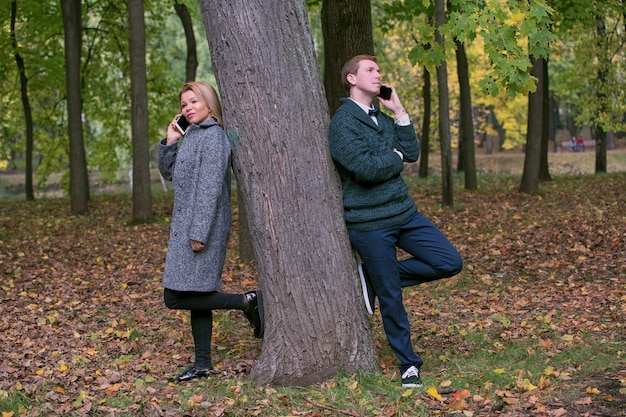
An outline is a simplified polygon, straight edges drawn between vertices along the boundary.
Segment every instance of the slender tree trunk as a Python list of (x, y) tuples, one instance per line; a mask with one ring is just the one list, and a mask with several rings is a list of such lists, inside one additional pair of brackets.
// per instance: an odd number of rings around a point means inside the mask
[[(439, 101), (439, 126), (441, 157), (442, 179), (442, 205), (451, 207), (454, 203), (453, 190), (453, 179), (452, 174), (453, 170), (451, 144), (449, 106), (448, 78), (446, 61), (442, 60), (437, 68), (438, 95)], [(435, 15), (436, 25), (435, 40), (445, 51), (445, 40), (439, 29), (445, 24), (445, 0), (435, 0)]]
[(424, 66), (423, 71), (424, 86), (423, 84), (423, 100), (424, 106), (422, 118), (422, 136), (420, 142), (419, 177), (424, 178), (428, 177), (429, 165), (430, 135), (430, 127), (431, 101), (431, 76), (429, 71)]
[(474, 147), (474, 129), (472, 113), (471, 94), (468, 65), (467, 59), (463, 42), (455, 41), (456, 45), (457, 69), (460, 91), (460, 116), (461, 120), (460, 127), (460, 147), (463, 151), (459, 157), (459, 163), (463, 168), (465, 183), (465, 189), (470, 190), (477, 190), (477, 184), (476, 165)]
[(324, 83), (328, 105), (332, 116), (338, 107), (340, 98), (347, 96), (347, 91), (343, 85), (340, 74), (341, 68), (347, 60), (359, 54), (374, 54), (371, 13), (371, 0), (323, 0), (321, 14), (322, 29), (326, 47), (324, 51)]
[(175, 0), (174, 8), (183, 26), (186, 40), (187, 51), (186, 66), (186, 81), (195, 81), (198, 64), (197, 49), (192, 20), (186, 5), (178, 2), (178, 0)]
[(542, 78), (538, 81), (542, 83), (541, 94), (541, 123), (541, 150), (539, 174), (539, 181), (551, 181), (552, 179), (549, 172), (549, 163), (548, 159), (549, 155), (550, 127), (550, 97), (549, 90), (548, 67), (548, 58), (539, 58), (543, 61), (542, 66)]
[(89, 191), (88, 174), (82, 127), (81, 51), (82, 47), (82, 19), (81, 0), (61, 0), (65, 37), (66, 86), (68, 109), (68, 125), (70, 144), (70, 190), (71, 212), (76, 214), (85, 213), (88, 209)]
[(131, 106), (133, 157), (133, 186), (132, 190), (133, 198), (133, 219), (143, 221), (153, 218), (152, 207), (150, 173), (149, 159), (147, 99), (147, 83), (145, 49), (145, 28), (143, 0), (128, 0), (129, 38), (130, 71), (131, 85)]
[(534, 194), (539, 192), (539, 177), (541, 153), (543, 101), (542, 97), (543, 91), (543, 84), (542, 79), (543, 69), (542, 67), (546, 60), (541, 59), (536, 59), (533, 55), (530, 57), (533, 67), (531, 74), (538, 79), (536, 91), (529, 94), (528, 109), (527, 136), (524, 165), (520, 190), (522, 192)]
[(15, 28), (17, 9), (17, 4), (15, 0), (11, 4), (11, 15), (10, 30), (14, 55), (20, 78), (20, 88), (25, 121), (26, 135), (26, 161), (25, 184), (26, 201), (34, 201), (33, 176), (33, 128), (32, 112), (28, 95), (28, 79), (26, 75), (25, 65), (23, 59), (19, 53)]
[[(610, 60), (607, 56), (605, 16), (596, 16), (596, 40), (598, 44), (599, 57), (598, 70), (598, 90), (597, 94), (600, 105), (599, 113), (595, 120), (600, 119), (608, 113), (607, 107), (607, 94), (605, 90), (608, 77), (608, 67), (610, 64)], [(607, 169), (606, 130), (602, 123), (598, 123), (597, 126), (595, 167), (595, 173), (606, 173)]]
[(309, 29), (305, 3), (301, 0), (277, 0), (270, 2), (251, 2), (244, 0), (224, 2), (202, 0), (202, 6), (213, 65), (223, 104), (225, 127), (233, 142), (233, 166), (247, 212), (261, 287), (265, 295), (266, 329), (261, 354), (249, 377), (258, 384), (307, 385), (328, 379), (340, 371), (373, 370), (377, 369), (377, 358), (358, 282), (355, 260), (351, 250), (343, 217), (341, 187), (327, 146), (329, 118), (328, 108)]

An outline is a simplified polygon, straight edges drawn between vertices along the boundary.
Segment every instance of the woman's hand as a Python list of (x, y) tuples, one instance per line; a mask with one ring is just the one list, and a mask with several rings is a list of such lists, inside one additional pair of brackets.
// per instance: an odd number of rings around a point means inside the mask
[(190, 243), (193, 251), (196, 252), (197, 252), (201, 251), (204, 247), (205, 245), (201, 242), (191, 239), (190, 238)]
[(167, 132), (167, 136), (166, 145), (170, 145), (176, 142), (183, 136), (180, 132), (176, 126), (176, 122), (181, 115), (182, 114), (177, 114), (172, 121), (168, 126)]

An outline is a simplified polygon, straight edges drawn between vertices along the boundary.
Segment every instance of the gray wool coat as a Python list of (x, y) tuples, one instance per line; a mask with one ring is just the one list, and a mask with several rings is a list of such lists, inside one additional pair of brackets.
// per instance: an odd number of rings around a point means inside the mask
[[(159, 169), (164, 178), (173, 182), (174, 192), (174, 203), (171, 222), (169, 241), (162, 284), (164, 288), (179, 291), (207, 292), (220, 290), (222, 269), (224, 264), (231, 223), (230, 190), (230, 162), (231, 150), (228, 138), (214, 118), (199, 125), (191, 125), (181, 140), (171, 145), (166, 145), (166, 138), (161, 140), (159, 148)], [(191, 249), (190, 238), (206, 244), (202, 251), (196, 252)]]

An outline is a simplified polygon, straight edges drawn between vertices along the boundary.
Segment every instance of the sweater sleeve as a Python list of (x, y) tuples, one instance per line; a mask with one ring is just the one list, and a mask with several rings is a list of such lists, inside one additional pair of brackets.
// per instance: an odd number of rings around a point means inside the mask
[(396, 148), (403, 153), (405, 162), (414, 162), (418, 160), (419, 156), (419, 144), (412, 124), (410, 124), (405, 126), (395, 125), (397, 140)]
[(387, 146), (379, 142), (374, 128), (363, 125), (363, 122), (344, 111), (338, 110), (331, 122), (329, 133), (329, 148), (333, 159), (346, 170), (352, 173), (358, 182), (377, 183), (384, 182), (400, 174), (404, 168), (403, 162), (393, 150), (391, 143)]

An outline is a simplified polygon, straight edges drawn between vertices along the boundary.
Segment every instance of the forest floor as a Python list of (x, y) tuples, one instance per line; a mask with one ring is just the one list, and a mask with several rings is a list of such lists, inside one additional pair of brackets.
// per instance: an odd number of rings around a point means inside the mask
[[(601, 175), (554, 175), (553, 181), (542, 183), (540, 195), (519, 194), (519, 174), (480, 175), (478, 191), (463, 191), (461, 177), (455, 178), (455, 208), (440, 207), (440, 180), (406, 178), (419, 208), (444, 231), (464, 257), (465, 267), (458, 277), (404, 290), (415, 348), (424, 359), (424, 389), (401, 389), (395, 359), (386, 342), (379, 314), (368, 319), (380, 358), (380, 372), (338, 376), (326, 382), (306, 387), (258, 387), (247, 379), (263, 344), (246, 329), (244, 317), (235, 310), (214, 314), (213, 355), (214, 373), (205, 380), (176, 385), (166, 381), (191, 362), (193, 353), (187, 314), (164, 308), (160, 281), (167, 244), (172, 198), (170, 193), (156, 193), (153, 202), (155, 220), (147, 224), (132, 223), (132, 200), (129, 194), (94, 195), (87, 215), (71, 216), (67, 198), (40, 199), (34, 203), (13, 199), (0, 201), (0, 411), (3, 417), (28, 416), (365, 416), (404, 417), (415, 416), (604, 417), (626, 416), (626, 171)], [(259, 287), (254, 263), (242, 263), (237, 256), (237, 206), (234, 200), (234, 222), (224, 274), (225, 291), (246, 291)]]

